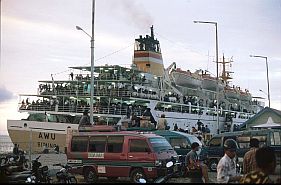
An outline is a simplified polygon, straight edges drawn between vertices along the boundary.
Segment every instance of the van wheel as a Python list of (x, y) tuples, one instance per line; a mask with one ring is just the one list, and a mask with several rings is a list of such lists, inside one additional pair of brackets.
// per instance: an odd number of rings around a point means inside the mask
[(95, 173), (94, 169), (90, 168), (87, 168), (84, 173), (84, 179), (87, 183), (91, 183), (96, 182), (98, 178), (96, 172)]
[(131, 174), (130, 175), (130, 179), (132, 183), (139, 183), (139, 179), (141, 178), (146, 179), (145, 175), (142, 169), (137, 168), (137, 169), (132, 170)]
[(214, 172), (218, 169), (217, 168), (218, 163), (216, 159), (212, 159), (209, 163), (209, 169), (213, 172)]

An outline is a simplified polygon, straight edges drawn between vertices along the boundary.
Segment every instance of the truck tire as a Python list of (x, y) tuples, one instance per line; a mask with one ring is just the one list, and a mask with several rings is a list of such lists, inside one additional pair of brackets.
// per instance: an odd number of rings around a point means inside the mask
[(86, 170), (85, 168), (84, 176), (84, 180), (88, 183), (92, 183), (96, 182), (98, 178), (96, 173), (94, 169), (92, 168), (87, 168)]
[(208, 164), (210, 171), (214, 172), (218, 170), (217, 169), (218, 161), (216, 159), (212, 159), (211, 161), (210, 159), (209, 166)]
[(138, 168), (135, 168), (137, 169), (132, 170), (130, 174), (130, 179), (132, 183), (139, 183), (138, 179), (142, 178), (145, 179), (146, 179), (145, 175), (142, 169)]

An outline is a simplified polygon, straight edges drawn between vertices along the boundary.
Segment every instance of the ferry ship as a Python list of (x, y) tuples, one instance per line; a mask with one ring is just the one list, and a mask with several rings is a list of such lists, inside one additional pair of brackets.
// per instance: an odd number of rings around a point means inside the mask
[[(132, 64), (129, 68), (119, 65), (112, 65), (94, 66), (94, 73), (93, 119), (95, 123), (110, 125), (122, 125), (133, 113), (140, 118), (146, 108), (150, 108), (153, 116), (157, 122), (161, 114), (165, 114), (168, 124), (172, 130), (176, 123), (178, 128), (191, 130), (193, 126), (197, 128), (197, 121), (199, 120), (210, 129), (211, 133), (233, 131), (234, 125), (240, 125), (263, 108), (264, 103), (253, 99), (249, 91), (242, 91), (239, 86), (230, 86), (231, 72), (226, 70), (226, 66), (230, 63), (225, 61), (219, 62), (223, 69), (219, 79), (210, 75), (208, 71), (198, 70), (193, 73), (176, 67), (176, 62), (166, 68), (164, 67), (160, 44), (154, 35), (153, 25), (149, 35), (144, 36), (140, 35), (135, 42)], [(23, 150), (34, 152), (41, 152), (44, 147), (51, 148), (58, 145), (61, 150), (65, 147), (67, 128), (76, 129), (84, 110), (90, 110), (91, 66), (70, 67), (71, 73), (66, 75), (65, 80), (53, 80), (39, 81), (38, 91), (35, 95), (24, 94), (19, 95), (18, 111), (30, 114), (27, 119), (7, 121), (7, 129), (12, 142), (20, 145)]]

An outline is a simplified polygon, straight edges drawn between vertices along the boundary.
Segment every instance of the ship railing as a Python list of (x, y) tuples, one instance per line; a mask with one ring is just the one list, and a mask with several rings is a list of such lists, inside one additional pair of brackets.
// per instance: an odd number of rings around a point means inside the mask
[[(51, 105), (53, 106), (47, 105), (32, 105), (32, 104), (26, 107), (19, 107), (20, 111), (53, 111), (58, 112), (77, 113), (83, 113), (85, 109), (90, 110), (90, 106), (84, 106), (66, 105)], [(129, 111), (127, 107), (116, 107), (104, 105), (105, 106), (94, 106), (93, 109), (93, 113), (96, 114), (104, 114), (121, 115), (125, 115), (130, 116), (131, 111)], [(140, 116), (142, 112), (142, 108), (139, 109), (135, 107), (134, 112), (136, 116)]]
[[(159, 100), (159, 96), (157, 94), (153, 94), (149, 91), (148, 93), (140, 92), (136, 92), (124, 89), (112, 88), (114, 89), (98, 89), (94, 91), (94, 96), (102, 96), (121, 97), (133, 97), (147, 99)], [(41, 95), (45, 95), (54, 96), (58, 95), (65, 96), (79, 96), (77, 97), (84, 96), (90, 96), (90, 91), (81, 89), (77, 90), (69, 90), (63, 89), (65, 90), (55, 91), (44, 91), (38, 94)]]

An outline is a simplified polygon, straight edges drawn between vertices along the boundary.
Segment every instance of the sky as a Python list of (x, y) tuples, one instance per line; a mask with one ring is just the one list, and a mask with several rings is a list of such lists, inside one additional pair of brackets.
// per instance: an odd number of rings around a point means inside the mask
[[(95, 45), (94, 55), (95, 59), (95, 65), (105, 65), (103, 64), (129, 66), (132, 62), (134, 39), (142, 35), (150, 34), (150, 25), (154, 26), (155, 36), (160, 42), (165, 68), (173, 62), (177, 62), (177, 67), (194, 72), (197, 69), (207, 70), (216, 75), (215, 52), (215, 26), (211, 24), (194, 24), (193, 20), (218, 22), (218, 45), (219, 59), (224, 55), (226, 59), (232, 58), (233, 84), (249, 90), (253, 96), (265, 97), (265, 103), (268, 107), (266, 68), (265, 60), (261, 58), (250, 58), (249, 55), (259, 55), (268, 57), (271, 107), (281, 111), (281, 4), (281, 0), (145, 0), (96, 0), (95, 7), (94, 35)], [(81, 27), (91, 35), (92, 21), (92, 0), (1, 0), (1, 50), (0, 73), (0, 133), (6, 133), (6, 127), (7, 119), (20, 119), (26, 116), (17, 112), (18, 103), (22, 100), (18, 99), (18, 94), (37, 94), (38, 80), (51, 80), (51, 73), (55, 80), (67, 79), (70, 72), (68, 67), (90, 65), (90, 38), (84, 33), (75, 29), (76, 25)]]

